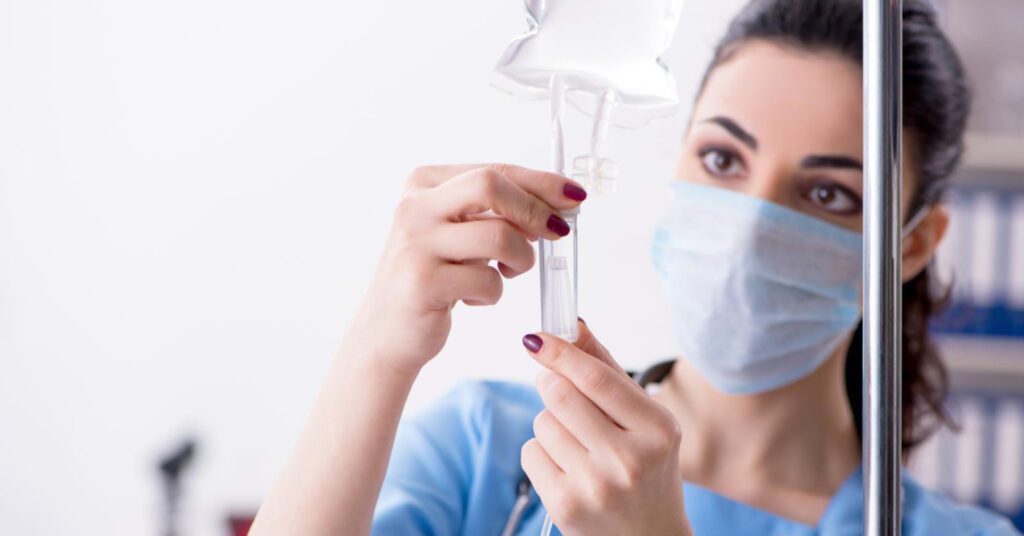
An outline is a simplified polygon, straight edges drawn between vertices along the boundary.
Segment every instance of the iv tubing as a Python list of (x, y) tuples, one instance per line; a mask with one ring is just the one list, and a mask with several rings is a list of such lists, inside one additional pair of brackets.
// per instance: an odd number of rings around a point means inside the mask
[(550, 536), (553, 525), (552, 521), (549, 515), (546, 515), (544, 521), (541, 533), (541, 536)]
[[(577, 218), (579, 207), (559, 212), (570, 228), (570, 234), (555, 241), (542, 239), (538, 240), (541, 293), (541, 310), (542, 330), (571, 342), (575, 342), (578, 337), (577, 316), (577, 289), (576, 285), (577, 267)], [(564, 81), (558, 75), (551, 78), (551, 151), (554, 170), (563, 176), (565, 171), (563, 122), (566, 98)]]
[(576, 158), (573, 162), (573, 175), (576, 179), (585, 181), (588, 190), (598, 193), (612, 192), (616, 189), (617, 165), (605, 157), (607, 139), (612, 113), (617, 101), (617, 93), (612, 89), (606, 89), (599, 95), (595, 111), (590, 143), (589, 154)]
[(611, 114), (616, 98), (614, 90), (609, 89), (602, 92), (601, 96), (594, 119), (591, 143), (591, 156), (598, 161), (604, 159), (605, 149), (610, 122)]
[[(570, 223), (571, 235), (562, 239), (572, 240), (572, 257), (568, 259), (564, 256), (553, 256), (554, 244), (542, 238), (538, 242), (539, 250), (541, 286), (542, 324), (544, 330), (563, 337), (573, 343), (578, 336), (578, 327), (576, 323), (576, 260), (575, 256), (576, 224), (576, 216), (578, 210), (562, 212), (562, 216)], [(550, 90), (551, 108), (551, 153), (553, 170), (557, 173), (565, 175), (564, 120), (566, 99), (564, 82), (559, 76), (552, 76)], [(545, 514), (543, 525), (540, 536), (550, 536), (553, 524), (549, 515)], [(572, 279), (569, 279), (568, 269), (572, 269)]]
[(564, 119), (565, 121), (565, 107), (566, 99), (564, 82), (559, 76), (553, 76), (551, 82), (551, 90), (550, 94), (551, 104), (551, 154), (553, 169), (556, 173), (565, 175)]

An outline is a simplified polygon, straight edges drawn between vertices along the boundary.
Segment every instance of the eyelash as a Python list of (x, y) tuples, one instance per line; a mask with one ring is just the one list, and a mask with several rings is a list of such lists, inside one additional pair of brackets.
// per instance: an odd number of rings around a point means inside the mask
[[(859, 215), (862, 211), (862, 199), (855, 193), (848, 188), (833, 181), (821, 180), (812, 184), (801, 192), (802, 196), (819, 210), (831, 214), (845, 216)], [(708, 156), (715, 155), (723, 156), (729, 159), (729, 169), (734, 165), (744, 166), (743, 159), (736, 153), (727, 147), (717, 146), (706, 146), (699, 149), (697, 153), (705, 172), (714, 177), (725, 180), (735, 175), (734, 174), (717, 171), (710, 167), (707, 160)], [(820, 188), (828, 188), (845, 197), (852, 206), (842, 210), (833, 210), (827, 208), (814, 199), (813, 192)]]
[(715, 171), (709, 168), (707, 161), (707, 156), (714, 154), (721, 155), (729, 158), (731, 163), (743, 166), (743, 161), (740, 156), (728, 148), (717, 146), (702, 147), (698, 152), (698, 156), (701, 160), (701, 164), (705, 171), (709, 174), (716, 177), (728, 177), (730, 174)]
[[(855, 193), (848, 188), (840, 184), (830, 181), (818, 181), (809, 187), (802, 193), (811, 203), (825, 211), (834, 214), (846, 216), (857, 215), (861, 214), (862, 210), (862, 199)], [(828, 188), (846, 197), (849, 202), (853, 206), (844, 210), (831, 210), (824, 207), (814, 200), (813, 193), (818, 188)]]

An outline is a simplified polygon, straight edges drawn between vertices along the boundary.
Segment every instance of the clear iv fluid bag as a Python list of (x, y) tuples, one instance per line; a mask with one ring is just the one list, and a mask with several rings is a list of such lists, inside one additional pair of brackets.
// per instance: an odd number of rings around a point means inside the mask
[(558, 75), (565, 83), (569, 101), (589, 115), (594, 116), (606, 90), (615, 90), (616, 110), (610, 121), (618, 127), (638, 127), (655, 118), (674, 114), (678, 101), (675, 81), (659, 57), (668, 49), (679, 21), (682, 0), (526, 0), (528, 30), (514, 39), (495, 66), (491, 82), (496, 87), (524, 99), (548, 98), (551, 78)]

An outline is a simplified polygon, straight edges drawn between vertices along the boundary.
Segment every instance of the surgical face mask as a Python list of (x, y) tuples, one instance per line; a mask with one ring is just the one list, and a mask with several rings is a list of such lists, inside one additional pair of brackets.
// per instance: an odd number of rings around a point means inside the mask
[(671, 306), (676, 337), (683, 356), (718, 390), (733, 394), (758, 393), (782, 387), (809, 375), (833, 354), (860, 319), (861, 259), (861, 235), (814, 217), (754, 197), (719, 188), (673, 180), (673, 199), (669, 213), (654, 235), (652, 259), (662, 279)]

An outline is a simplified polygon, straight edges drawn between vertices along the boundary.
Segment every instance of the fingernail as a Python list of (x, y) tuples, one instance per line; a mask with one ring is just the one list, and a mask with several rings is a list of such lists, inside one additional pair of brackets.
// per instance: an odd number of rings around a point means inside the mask
[(549, 215), (547, 222), (547, 228), (560, 236), (564, 237), (570, 233), (570, 228), (567, 222), (556, 214)]
[(584, 319), (581, 318), (583, 317), (578, 317), (578, 320), (585, 325), (586, 325), (586, 323)]
[(566, 197), (575, 201), (582, 201), (586, 199), (587, 195), (586, 191), (578, 186), (574, 184), (570, 183), (566, 183), (563, 188), (563, 193)]
[(542, 347), (543, 343), (542, 339), (538, 336), (534, 334), (528, 334), (523, 337), (522, 341), (524, 346), (530, 351), (534, 353), (539, 352)]

